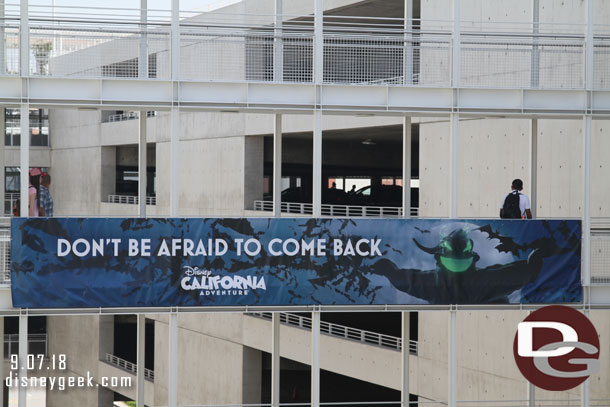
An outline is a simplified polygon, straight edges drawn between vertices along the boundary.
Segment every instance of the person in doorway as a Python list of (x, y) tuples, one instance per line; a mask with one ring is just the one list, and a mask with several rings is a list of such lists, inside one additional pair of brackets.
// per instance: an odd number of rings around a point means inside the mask
[(38, 217), (40, 214), (40, 196), (39, 192), (40, 186), (40, 178), (42, 171), (38, 168), (34, 168), (29, 171), (29, 187), (28, 194), (29, 198), (28, 207), (28, 217)]
[(356, 193), (356, 185), (353, 185), (351, 189), (348, 193), (348, 195), (352, 195)]
[(40, 216), (51, 217), (53, 216), (53, 199), (50, 193), (49, 188), (51, 182), (51, 178), (49, 174), (43, 173), (40, 180), (40, 203), (41, 209)]
[(500, 217), (504, 219), (532, 219), (532, 216), (529, 198), (520, 192), (523, 188), (523, 183), (521, 179), (514, 179), (511, 186), (512, 191), (504, 197), (501, 206), (500, 213)]

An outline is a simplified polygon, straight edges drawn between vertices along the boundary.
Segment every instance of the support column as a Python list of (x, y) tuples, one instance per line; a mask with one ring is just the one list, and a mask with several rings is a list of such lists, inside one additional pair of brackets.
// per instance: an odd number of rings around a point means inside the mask
[[(581, 407), (590, 407), (590, 377), (586, 377), (588, 378), (582, 383), (581, 392)], [(586, 308), (583, 311), (584, 315), (588, 318), (589, 318), (589, 310), (590, 309)]]
[(281, 191), (282, 183), (281, 185), (282, 177), (282, 114), (274, 114), (274, 124), (273, 165), (273, 182), (272, 186), (273, 190), (273, 209), (275, 217), (281, 217)]
[(409, 407), (409, 397), (410, 393), (409, 380), (409, 366), (410, 344), (410, 312), (402, 312), (402, 348), (401, 352), (402, 362), (402, 377), (401, 386), (402, 384), (401, 399), (402, 407)]
[(20, 185), (20, 214), (23, 218), (28, 216), (28, 204), (29, 196), (28, 192), (29, 186), (29, 147), (30, 143), (29, 130), (29, 104), (21, 104), (20, 111), (20, 123), (21, 127), (20, 144), (20, 164), (21, 168)]
[(279, 407), (280, 403), (280, 313), (275, 311), (272, 315), (272, 360), (271, 373), (272, 379), (271, 388), (272, 392), (271, 397), (271, 407)]
[(171, 110), (170, 158), (170, 216), (174, 217), (178, 216), (178, 180), (177, 176), (178, 156), (178, 152), (180, 132), (180, 110), (177, 101), (179, 98), (179, 82), (180, 75), (179, 71), (180, 67), (180, 41), (179, 12), (179, 0), (172, 0), (171, 27), (171, 72), (173, 96), (173, 104)]
[(449, 361), (448, 366), (448, 377), (449, 381), (448, 396), (448, 407), (456, 407), (457, 403), (457, 355), (456, 348), (457, 350), (456, 327), (457, 312), (454, 308), (449, 311), (449, 342), (448, 357)]
[(139, 213), (139, 217), (147, 217), (146, 210), (147, 172), (147, 112), (143, 110), (139, 112), (139, 142), (138, 146), (139, 150), (138, 185)]
[[(5, 146), (6, 124), (5, 120), (6, 116), (6, 110), (3, 106), (0, 109), (0, 192), (1, 196), (0, 203), (0, 212), (1, 216), (4, 216), (6, 208), (5, 207), (6, 202), (5, 195), (5, 170), (6, 166), (5, 159)], [(2, 38), (2, 34), (0, 32), (0, 39)]]
[(404, 43), (403, 66), (403, 83), (406, 85), (413, 85), (413, 35), (412, 33), (413, 29), (413, 0), (404, 0)]
[(6, 41), (5, 36), (5, 0), (0, 0), (0, 75), (6, 73), (6, 53), (5, 49), (6, 49), (5, 45)]
[(535, 119), (531, 119), (531, 128), (530, 161), (530, 182), (531, 188), (530, 192), (531, 208), (532, 217), (536, 219), (537, 209), (537, 170), (538, 164), (537, 165), (538, 138), (538, 119), (533, 118)]
[(140, 79), (144, 79), (148, 78), (148, 55), (147, 32), (147, 19), (148, 9), (147, 4), (148, 0), (140, 0), (140, 43), (138, 65), (139, 69), (138, 76)]
[(595, 0), (586, 0), (586, 20), (585, 43), (585, 90), (593, 90), (594, 70), (594, 39), (593, 35), (594, 3)]
[(411, 117), (406, 115), (403, 119), (403, 158), (402, 166), (403, 170), (402, 177), (403, 183), (402, 194), (403, 218), (410, 218), (411, 214), (411, 170), (412, 162), (411, 158), (412, 154), (412, 138)]
[(172, 311), (169, 316), (169, 365), (168, 402), (168, 407), (177, 407), (177, 386), (178, 364), (178, 328), (177, 313)]
[[(27, 314), (19, 314), (19, 354), (18, 358), (19, 376), (20, 380), (28, 377), (27, 361), (28, 347), (28, 318)], [(18, 407), (27, 407), (27, 386), (19, 386), (18, 391)]]
[(320, 327), (321, 315), (320, 311), (312, 311), (312, 341), (311, 374), (311, 407), (320, 407), (320, 365), (319, 361), (320, 351)]
[(452, 48), (452, 88), (459, 88), (460, 76), (461, 73), (460, 68), (460, 60), (461, 28), (460, 23), (461, 17), (460, 4), (460, 0), (452, 0), (453, 14), (453, 25)]
[(283, 0), (275, 0), (275, 5), (274, 10), (275, 18), (274, 41), (274, 82), (283, 82), (283, 36), (282, 38), (283, 30)]
[(144, 380), (145, 364), (145, 314), (137, 314), (137, 357), (136, 361), (137, 369), (136, 376), (137, 386), (136, 407), (144, 407), (144, 388), (145, 384)]
[(314, 82), (317, 86), (323, 83), (323, 0), (315, 0), (314, 13), (314, 67), (313, 65)]
[(531, 67), (531, 73), (530, 86), (535, 89), (539, 87), (539, 76), (540, 54), (538, 43), (539, 27), (539, 15), (540, 9), (539, 4), (539, 0), (532, 0), (532, 44)]
[(459, 134), (459, 115), (453, 112), (450, 116), (450, 164), (450, 218), (457, 218), (458, 214), (458, 156)]
[(321, 212), (322, 198), (321, 199), (322, 190), (322, 114), (321, 110), (317, 109), (314, 112), (313, 150), (313, 183), (312, 203), (313, 205), (313, 217), (317, 218), (321, 217)]
[(582, 274), (582, 281), (586, 293), (591, 281), (590, 269), (591, 261), (591, 249), (590, 251), (591, 233), (590, 202), (591, 168), (590, 162), (591, 160), (591, 148), (592, 116), (586, 115), (583, 119), (584, 134), (583, 175), (584, 176), (583, 189), (582, 230), (583, 228), (582, 251), (583, 265)]
[[(29, 76), (29, 6), (29, 0), (20, 0), (20, 72), (22, 78)], [(21, 85), (25, 87), (25, 83)]]

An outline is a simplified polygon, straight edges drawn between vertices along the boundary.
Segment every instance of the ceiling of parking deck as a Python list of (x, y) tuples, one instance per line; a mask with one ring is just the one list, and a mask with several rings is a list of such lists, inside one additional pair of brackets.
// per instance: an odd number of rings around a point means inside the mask
[[(393, 18), (403, 18), (404, 14), (404, 0), (365, 0), (346, 6), (330, 10), (324, 12), (325, 16), (359, 16), (370, 17)], [(414, 9), (412, 13), (416, 19), (420, 14), (420, 5), (419, 1), (414, 1), (413, 4)]]

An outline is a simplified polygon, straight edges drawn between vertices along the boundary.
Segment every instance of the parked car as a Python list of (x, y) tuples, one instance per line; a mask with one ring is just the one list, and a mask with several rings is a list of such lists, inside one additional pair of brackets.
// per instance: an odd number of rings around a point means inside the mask
[[(402, 186), (394, 185), (380, 185), (374, 187), (370, 185), (357, 190), (354, 194), (348, 196), (348, 201), (350, 205), (369, 206), (394, 207), (398, 207), (402, 205)], [(412, 188), (411, 191), (411, 202), (412, 206), (417, 206), (418, 200), (418, 189)]]

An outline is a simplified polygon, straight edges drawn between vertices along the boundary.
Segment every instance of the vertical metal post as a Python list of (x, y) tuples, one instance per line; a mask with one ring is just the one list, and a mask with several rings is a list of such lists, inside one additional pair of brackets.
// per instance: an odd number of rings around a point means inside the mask
[(402, 165), (403, 169), (402, 178), (403, 182), (402, 195), (403, 217), (408, 219), (411, 215), (411, 170), (412, 162), (411, 158), (412, 152), (412, 138), (411, 117), (406, 115), (403, 119), (403, 159)]
[(323, 0), (315, 0), (314, 13), (314, 83), (318, 85), (323, 84), (323, 44), (324, 40), (323, 35)]
[[(527, 385), (528, 407), (535, 407), (535, 402), (536, 398), (535, 393), (535, 386), (529, 381), (527, 381)], [(531, 315), (532, 311), (528, 311), (528, 315)]]
[(532, 44), (531, 67), (531, 75), (530, 84), (531, 88), (539, 88), (539, 66), (540, 62), (538, 41), (539, 29), (539, 12), (540, 14), (539, 0), (532, 0)]
[(139, 217), (146, 217), (146, 203), (147, 181), (147, 113), (144, 109), (139, 112), (139, 141), (138, 145), (139, 151), (138, 184), (139, 213)]
[(459, 88), (460, 78), (460, 66), (461, 28), (460, 24), (461, 18), (460, 4), (460, 0), (452, 0), (453, 12), (453, 25), (452, 48), (452, 88)]
[(283, 81), (283, 40), (282, 36), (283, 20), (283, 0), (275, 0), (275, 7), (274, 11), (275, 17), (274, 42), (274, 81), (279, 82)]
[[(28, 347), (28, 314), (19, 314), (19, 354), (18, 358), (19, 378), (21, 380), (28, 377), (27, 361)], [(18, 407), (27, 407), (27, 386), (19, 386), (18, 393)]]
[(409, 85), (413, 84), (413, 38), (412, 34), (413, 26), (413, 0), (404, 0), (404, 43), (403, 66), (403, 82), (405, 85)]
[(537, 166), (538, 134), (538, 119), (533, 118), (535, 119), (531, 119), (531, 129), (530, 152), (530, 180), (531, 188), (530, 192), (531, 204), (531, 209), (532, 217), (536, 219), (537, 207)]
[(272, 407), (279, 407), (280, 403), (280, 313), (275, 311), (272, 315), (272, 367), (271, 371), (272, 379), (271, 387), (272, 391), (271, 398), (271, 403)]
[(168, 398), (168, 407), (177, 407), (177, 395), (178, 355), (178, 328), (177, 313), (172, 311), (169, 316), (169, 369)]
[(139, 69), (138, 76), (140, 79), (144, 79), (148, 78), (148, 55), (147, 32), (147, 19), (148, 9), (147, 4), (148, 0), (140, 0), (140, 43), (138, 65)]
[(29, 188), (29, 147), (30, 143), (29, 130), (29, 104), (26, 103), (21, 105), (20, 110), (20, 125), (21, 129), (20, 142), (20, 163), (21, 167), (20, 182), (20, 214), (23, 218), (28, 216)]
[(321, 217), (321, 209), (322, 201), (321, 197), (323, 184), (322, 186), (322, 113), (318, 108), (314, 112), (313, 150), (313, 192), (312, 196), (313, 216), (315, 218)]
[(136, 403), (137, 407), (144, 407), (144, 387), (145, 383), (144, 379), (145, 365), (145, 314), (137, 314), (137, 356), (136, 360), (137, 370), (136, 374), (137, 388)]
[(21, 0), (20, 3), (20, 69), (21, 77), (28, 77), (30, 72), (29, 61), (29, 0)]
[(402, 348), (401, 352), (402, 360), (402, 380), (401, 382), (402, 386), (401, 397), (402, 407), (409, 407), (409, 397), (410, 393), (409, 382), (409, 366), (410, 344), (410, 312), (402, 312)]
[(179, 99), (179, 87), (180, 51), (179, 0), (172, 0), (171, 27), (171, 73), (173, 93), (173, 105), (171, 109), (170, 155), (170, 216), (175, 217), (178, 215), (178, 188), (179, 188), (177, 176), (178, 156), (178, 152), (180, 132), (180, 110), (177, 102)]
[(449, 360), (448, 367), (449, 384), (448, 395), (448, 407), (456, 407), (457, 403), (457, 355), (456, 348), (457, 350), (456, 327), (457, 312), (453, 307), (450, 311), (449, 328), (449, 343), (448, 356)]
[(593, 34), (594, 4), (594, 0), (586, 0), (586, 21), (585, 44), (585, 90), (593, 90), (594, 72), (593, 66), (594, 64), (594, 38)]
[(273, 209), (275, 217), (281, 217), (281, 200), (282, 178), (282, 114), (274, 114), (274, 140), (273, 149), (274, 153), (273, 164), (273, 182), (272, 186), (273, 190)]
[[(581, 407), (590, 407), (590, 377), (586, 377), (588, 378), (582, 383), (581, 392)], [(586, 317), (589, 317), (589, 309), (585, 308), (583, 312)]]
[[(6, 124), (5, 117), (6, 119), (6, 110), (4, 107), (0, 107), (0, 192), (1, 196), (0, 203), (0, 213), (3, 217), (5, 213), (5, 206), (6, 202), (5, 197), (5, 170), (6, 166), (5, 161), (5, 146)], [(0, 35), (0, 41), (2, 38), (1, 33)]]
[(457, 186), (458, 178), (458, 156), (459, 134), (459, 115), (453, 112), (450, 116), (450, 171), (450, 218), (457, 218), (458, 214), (458, 190)]
[(320, 311), (312, 311), (312, 343), (311, 374), (311, 407), (320, 407), (320, 366), (319, 362), (320, 358), (320, 322), (321, 318)]
[[(4, 317), (0, 315), (0, 361), (5, 361), (4, 346)], [(4, 383), (0, 383), (0, 407), (9, 407), (4, 405), (3, 401), (4, 399)], [(4, 363), (0, 363), (0, 377), (5, 378)]]
[(6, 42), (5, 33), (5, 23), (6, 25), (5, 16), (5, 0), (0, 0), (0, 74), (4, 74), (6, 71), (6, 57), (5, 46)]
[(591, 240), (591, 229), (590, 206), (591, 164), (590, 166), (591, 154), (591, 149), (592, 115), (585, 115), (583, 120), (584, 134), (584, 144), (583, 167), (584, 171), (582, 223), (583, 227), (582, 253), (583, 259), (582, 282), (583, 286), (589, 286), (591, 278), (590, 272), (591, 258), (590, 244)]

